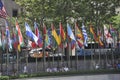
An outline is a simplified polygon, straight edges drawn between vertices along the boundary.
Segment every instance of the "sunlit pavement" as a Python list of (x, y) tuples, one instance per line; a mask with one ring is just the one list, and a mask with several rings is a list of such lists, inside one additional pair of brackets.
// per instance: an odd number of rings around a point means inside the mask
[(49, 77), (40, 77), (34, 78), (20, 79), (14, 79), (17, 80), (120, 80), (120, 74), (104, 74), (100, 75), (83, 75), (77, 76), (79, 75), (75, 76), (60, 76), (58, 77), (59, 76)]

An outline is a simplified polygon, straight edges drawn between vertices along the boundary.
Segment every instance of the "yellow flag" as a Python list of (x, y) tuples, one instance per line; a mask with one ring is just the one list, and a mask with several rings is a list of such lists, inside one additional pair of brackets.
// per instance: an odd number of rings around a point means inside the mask
[(54, 28), (53, 24), (51, 25), (52, 29), (52, 35), (55, 39), (58, 45), (60, 45), (61, 41), (61, 39), (58, 35)]

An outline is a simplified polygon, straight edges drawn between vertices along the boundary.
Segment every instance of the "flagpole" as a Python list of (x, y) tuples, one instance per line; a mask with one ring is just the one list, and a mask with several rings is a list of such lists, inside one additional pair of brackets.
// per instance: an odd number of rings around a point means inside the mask
[[(98, 36), (98, 43), (99, 55), (99, 65), (101, 68), (101, 48), (99, 44), (101, 44), (99, 42), (99, 38)], [(99, 27), (97, 27), (97, 32), (98, 32), (100, 31), (98, 31)], [(99, 36), (99, 33), (97, 35)]]
[[(94, 62), (93, 59), (94, 51), (93, 51), (93, 55), (91, 52), (91, 66), (93, 70), (93, 66)], [(92, 45), (92, 38), (91, 41), (91, 49), (93, 50)]]
[[(38, 64), (37, 55), (35, 59), (36, 61), (36, 74), (38, 70)], [(40, 54), (38, 53), (36, 52), (36, 54)]]
[[(8, 50), (9, 52), (8, 45), (9, 47), (8, 43), (9, 41), (7, 36), (6, 40), (7, 38), (7, 52), (6, 50), (7, 54), (6, 52), (7, 57), (6, 55), (7, 59), (6, 57), (7, 61), (6, 62), (7, 74), (8, 76), (8, 71), (9, 59), (9, 55)], [(4, 25), (8, 27), (7, 24), (7, 21), (5, 19), (5, 23), (6, 25)]]
[[(78, 55), (76, 51), (76, 46), (75, 48), (75, 52), (76, 64), (76, 72), (78, 69)], [(74, 33), (76, 36), (76, 32), (77, 20), (75, 22)]]
[(64, 43), (63, 45), (64, 42), (62, 36), (63, 36), (61, 30), (61, 25), (62, 27), (61, 19), (59, 25), (60, 29), (60, 33), (61, 41), (62, 49), (62, 53), (60, 57), (61, 57), (61, 66), (63, 67), (62, 63), (63, 64), (62, 62), (63, 60), (64, 48)]
[(19, 72), (19, 53), (17, 48), (17, 76)]
[(43, 35), (43, 69), (45, 72), (46, 66), (45, 64), (46, 64), (45, 51), (45, 39), (46, 35), (44, 33), (44, 26), (45, 26), (44, 22), (41, 23), (43, 23), (42, 27), (43, 25), (43, 33), (42, 31)]
[[(38, 59), (37, 55), (35, 58), (36, 62), (36, 74), (38, 70), (38, 61), (37, 57)], [(37, 45), (35, 46), (36, 48), (36, 54), (40, 54), (39, 53), (37, 49)], [(35, 35), (39, 38), (36, 34), (36, 28), (35, 31)], [(35, 24), (34, 22), (34, 26), (38, 24), (37, 23)], [(36, 19), (35, 17), (35, 21), (36, 23)]]
[[(3, 71), (2, 69), (4, 68), (2, 67), (3, 65), (3, 50), (0, 51), (0, 52), (0, 54), (1, 66), (1, 72), (0, 70), (1, 76)], [(0, 30), (0, 36), (1, 42), (0, 40), (1, 44), (0, 42), (1, 47), (0, 45), (1, 48), (2, 49), (2, 30)]]
[[(8, 58), (9, 58), (8, 54), (9, 56), (8, 51), (8, 44), (7, 42), (7, 59), (6, 57), (7, 61), (6, 66), (7, 70), (7, 74), (8, 76), (8, 71), (9, 59)], [(8, 41), (8, 39), (6, 40)]]
[[(68, 68), (70, 68), (70, 53), (71, 53), (71, 49), (70, 49), (71, 48), (71, 45), (69, 39), (68, 40), (67, 44), (68, 44), (68, 47), (67, 48), (69, 48), (67, 49), (67, 54), (66, 54), (67, 55), (67, 66), (68, 66)], [(67, 20), (67, 24), (68, 24), (68, 20)], [(67, 37), (68, 38), (68, 36)], [(68, 32), (67, 33), (68, 33)], [(67, 34), (68, 35), (68, 34)]]

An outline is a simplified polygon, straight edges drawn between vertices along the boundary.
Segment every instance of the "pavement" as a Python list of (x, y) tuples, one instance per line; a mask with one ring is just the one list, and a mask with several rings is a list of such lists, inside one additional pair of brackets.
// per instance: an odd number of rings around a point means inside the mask
[(37, 77), (31, 78), (17, 79), (13, 79), (16, 80), (120, 80), (120, 74), (102, 74), (98, 75), (84, 75), (70, 76), (54, 76), (50, 77), (52, 76), (48, 77), (47, 76), (45, 77)]

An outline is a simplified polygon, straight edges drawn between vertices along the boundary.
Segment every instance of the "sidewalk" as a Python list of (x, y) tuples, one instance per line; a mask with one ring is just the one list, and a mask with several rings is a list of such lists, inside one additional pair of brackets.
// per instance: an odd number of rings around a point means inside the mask
[(56, 77), (58, 76), (48, 77), (39, 77), (35, 78), (23, 79), (14, 79), (17, 80), (120, 80), (120, 74), (105, 74), (101, 75), (84, 75), (86, 76), (82, 75), (78, 76), (79, 75), (75, 76), (64, 76)]

